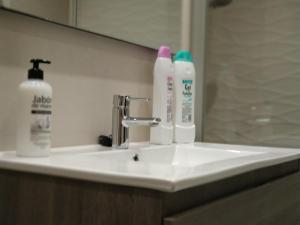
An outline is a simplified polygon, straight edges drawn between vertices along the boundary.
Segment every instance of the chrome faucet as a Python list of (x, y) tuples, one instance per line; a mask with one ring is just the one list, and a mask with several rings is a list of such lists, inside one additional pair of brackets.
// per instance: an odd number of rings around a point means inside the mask
[(143, 118), (131, 117), (129, 113), (130, 109), (130, 104), (131, 100), (143, 100), (149, 103), (150, 99), (148, 98), (136, 98), (128, 96), (114, 95), (113, 99), (112, 122), (112, 148), (127, 149), (129, 146), (129, 127), (139, 125), (153, 126), (157, 126), (161, 122), (161, 118)]

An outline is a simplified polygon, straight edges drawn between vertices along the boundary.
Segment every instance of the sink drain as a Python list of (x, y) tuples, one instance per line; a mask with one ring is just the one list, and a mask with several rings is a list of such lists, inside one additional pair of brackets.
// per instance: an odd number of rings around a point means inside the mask
[(136, 154), (131, 158), (135, 161), (139, 161), (139, 156), (140, 155)]

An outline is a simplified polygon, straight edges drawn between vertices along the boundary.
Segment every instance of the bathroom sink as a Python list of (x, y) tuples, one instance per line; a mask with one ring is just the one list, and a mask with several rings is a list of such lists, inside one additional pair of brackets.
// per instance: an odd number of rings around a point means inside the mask
[(4, 152), (0, 153), (0, 168), (52, 175), (99, 182), (147, 188), (164, 191), (172, 192), (192, 187), (222, 179), (261, 168), (299, 159), (300, 153), (298, 149), (256, 147), (201, 143), (182, 145), (158, 146), (142, 143), (132, 144), (129, 150), (116, 150), (99, 146), (83, 146), (69, 147), (53, 149), (50, 157), (46, 158), (24, 158), (16, 157), (14, 151)]
[(114, 162), (121, 164), (127, 163), (138, 164), (148, 164), (164, 166), (181, 167), (193, 168), (205, 164), (225, 160), (256, 155), (263, 154), (263, 152), (246, 151), (232, 150), (225, 150), (203, 147), (195, 145), (172, 145), (168, 146), (153, 146), (149, 147), (135, 148), (127, 150), (120, 150), (101, 152), (89, 154), (85, 156), (76, 157), (81, 160), (84, 159), (88, 159), (89, 162), (96, 161), (97, 163), (105, 161)]

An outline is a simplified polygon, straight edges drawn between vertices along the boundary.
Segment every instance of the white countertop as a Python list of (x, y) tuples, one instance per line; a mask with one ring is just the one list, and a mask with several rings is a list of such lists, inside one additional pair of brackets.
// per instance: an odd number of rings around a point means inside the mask
[[(96, 145), (90, 146), (81, 146), (58, 148), (54, 148), (50, 157), (40, 158), (32, 158), (16, 157), (15, 151), (6, 151), (0, 153), (0, 168), (5, 169), (77, 179), (138, 187), (153, 189), (168, 192), (172, 192), (196, 186), (229, 177), (251, 171), (257, 169), (295, 160), (300, 158), (300, 149), (257, 147), (218, 144), (198, 143), (186, 145), (154, 146), (143, 143), (131, 143), (131, 148), (128, 150), (114, 150)], [(138, 153), (140, 160), (136, 162), (131, 158)]]

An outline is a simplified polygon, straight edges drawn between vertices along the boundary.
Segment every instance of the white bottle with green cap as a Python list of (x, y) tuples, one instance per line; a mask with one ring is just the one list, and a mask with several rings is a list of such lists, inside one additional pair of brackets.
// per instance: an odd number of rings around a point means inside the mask
[(174, 137), (174, 141), (177, 143), (193, 143), (195, 140), (195, 134), (194, 113), (195, 91), (195, 70), (190, 51), (180, 51), (176, 53), (174, 65), (175, 73), (175, 117), (174, 124), (175, 122)]

